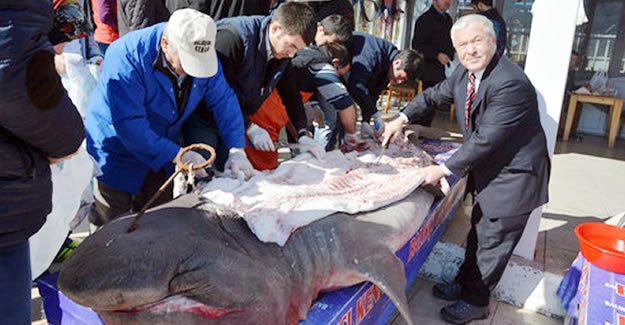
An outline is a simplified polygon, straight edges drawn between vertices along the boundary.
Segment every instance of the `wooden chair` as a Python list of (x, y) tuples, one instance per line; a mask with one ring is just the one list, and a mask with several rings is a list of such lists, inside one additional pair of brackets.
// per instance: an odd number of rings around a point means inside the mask
[(383, 93), (382, 96), (387, 95), (387, 99), (385, 109), (385, 113), (389, 112), (392, 97), (395, 96), (398, 100), (398, 105), (399, 107), (402, 101), (411, 101), (416, 95), (422, 91), (422, 81), (418, 81), (417, 89), (410, 87), (403, 86), (402, 84), (390, 83), (387, 88)]
[(455, 105), (451, 103), (450, 108), (449, 121), (455, 121), (456, 115)]

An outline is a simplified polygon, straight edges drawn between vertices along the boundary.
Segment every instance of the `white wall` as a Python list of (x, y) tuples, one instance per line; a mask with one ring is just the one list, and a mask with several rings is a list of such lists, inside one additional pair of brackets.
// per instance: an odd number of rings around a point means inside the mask
[[(557, 129), (561, 110), (570, 57), (572, 48), (578, 10), (581, 4), (581, 0), (535, 0), (532, 9), (532, 22), (525, 71), (536, 89), (542, 124), (546, 135), (549, 154), (552, 158), (554, 152)], [(515, 254), (531, 260), (534, 256), (542, 208), (538, 208), (532, 214), (521, 239), (515, 250)]]

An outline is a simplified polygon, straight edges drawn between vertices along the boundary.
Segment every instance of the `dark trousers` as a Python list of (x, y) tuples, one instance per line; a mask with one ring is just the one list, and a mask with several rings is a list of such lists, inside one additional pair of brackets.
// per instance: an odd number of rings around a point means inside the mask
[[(216, 122), (212, 116), (212, 113), (201, 114), (193, 113), (189, 119), (184, 124), (182, 130), (184, 147), (196, 143), (204, 143), (214, 148), (216, 153), (216, 158), (213, 164), (213, 168), (218, 171), (223, 172), (229, 154), (228, 149), (219, 132)], [(209, 159), (211, 154), (206, 151), (200, 151), (204, 158)], [(205, 109), (202, 105), (197, 109)]]
[(530, 213), (512, 217), (499, 218), (490, 216), (484, 216), (478, 202), (472, 208), (471, 228), (467, 237), (467, 247), (465, 253), (465, 259), (456, 278), (456, 282), (462, 286), (462, 299), (471, 304), (478, 306), (488, 306), (491, 291), (495, 288), (501, 277), (514, 249), (522, 234)]
[(22, 243), (0, 248), (0, 324), (24, 325), (31, 324), (31, 286), (32, 288), (29, 244), (27, 240)]
[[(139, 193), (135, 195), (113, 188), (98, 180), (94, 187), (94, 197), (95, 201), (89, 213), (89, 219), (91, 223), (97, 226), (101, 226), (123, 215), (134, 212), (138, 212), (150, 199), (167, 180), (166, 173), (162, 170), (156, 174), (152, 171), (149, 172)], [(152, 207), (171, 201), (173, 196), (173, 185), (170, 183), (157, 200), (153, 203)]]

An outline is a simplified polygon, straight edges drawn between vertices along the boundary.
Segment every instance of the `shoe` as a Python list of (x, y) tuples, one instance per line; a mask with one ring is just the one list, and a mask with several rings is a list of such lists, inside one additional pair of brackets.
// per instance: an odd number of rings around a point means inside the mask
[(462, 300), (459, 300), (455, 302), (448, 305), (441, 309), (440, 314), (441, 318), (450, 323), (455, 324), (465, 324), (474, 320), (478, 320), (485, 319), (489, 317), (489, 307), (487, 306), (481, 307), (473, 305)]
[(432, 291), (433, 295), (438, 298), (449, 301), (454, 301), (460, 299), (462, 291), (462, 287), (457, 283), (453, 282), (454, 283), (440, 283), (433, 286)]

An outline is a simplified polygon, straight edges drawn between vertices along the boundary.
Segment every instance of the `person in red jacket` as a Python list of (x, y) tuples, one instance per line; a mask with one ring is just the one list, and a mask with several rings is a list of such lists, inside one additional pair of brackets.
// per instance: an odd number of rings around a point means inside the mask
[(94, 38), (99, 47), (102, 54), (105, 55), (107, 48), (111, 43), (119, 38), (119, 35), (117, 23), (117, 0), (90, 0), (93, 11), (93, 20), (95, 24)]

